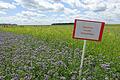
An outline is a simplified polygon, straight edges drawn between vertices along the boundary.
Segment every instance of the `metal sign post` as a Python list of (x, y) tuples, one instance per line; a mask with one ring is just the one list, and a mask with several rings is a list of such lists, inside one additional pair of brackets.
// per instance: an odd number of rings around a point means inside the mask
[(81, 61), (79, 73), (79, 79), (81, 80), (82, 71), (83, 67), (84, 58), (86, 45), (86, 40), (84, 40), (83, 51), (82, 52)]
[(75, 19), (74, 27), (73, 32), (73, 38), (75, 39), (79, 39), (84, 40), (83, 51), (82, 52), (81, 61), (79, 73), (79, 77), (78, 75), (79, 80), (83, 79), (82, 78), (82, 74), (83, 66), (85, 51), (86, 45), (86, 40), (99, 41), (103, 40), (102, 39), (102, 36), (104, 28), (105, 23), (103, 22), (95, 21), (83, 20)]

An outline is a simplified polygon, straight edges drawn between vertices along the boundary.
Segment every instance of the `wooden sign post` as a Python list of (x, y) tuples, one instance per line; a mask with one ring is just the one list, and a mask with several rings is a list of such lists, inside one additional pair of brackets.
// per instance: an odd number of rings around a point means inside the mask
[(83, 51), (82, 52), (81, 61), (79, 73), (79, 79), (81, 80), (82, 71), (83, 67), (84, 57), (86, 45), (86, 40), (99, 41), (103, 40), (102, 39), (102, 36), (104, 28), (105, 23), (103, 22), (94, 21), (84, 20), (75, 19), (74, 27), (73, 32), (73, 38), (75, 39), (79, 39), (84, 40)]

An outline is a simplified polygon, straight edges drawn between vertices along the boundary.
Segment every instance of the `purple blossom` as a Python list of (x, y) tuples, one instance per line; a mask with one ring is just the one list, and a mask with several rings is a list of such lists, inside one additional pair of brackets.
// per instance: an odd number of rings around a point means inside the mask
[(33, 77), (29, 74), (26, 74), (24, 78), (24, 80), (31, 80), (32, 78)]
[(106, 70), (110, 69), (110, 64), (101, 64), (101, 67)]
[(0, 80), (4, 80), (3, 76), (0, 76)]

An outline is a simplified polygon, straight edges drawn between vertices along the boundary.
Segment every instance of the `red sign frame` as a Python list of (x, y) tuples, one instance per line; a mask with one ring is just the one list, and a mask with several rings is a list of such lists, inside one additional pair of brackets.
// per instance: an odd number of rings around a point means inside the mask
[[(102, 39), (103, 32), (105, 24), (105, 22), (94, 21), (86, 20), (75, 19), (74, 26), (73, 33), (72, 37), (75, 39), (88, 40), (97, 41), (101, 41)], [(101, 23), (101, 27), (99, 35), (99, 39), (97, 40), (91, 39), (81, 38), (75, 37), (76, 27), (77, 20), (78, 21), (83, 21), (88, 22)]]

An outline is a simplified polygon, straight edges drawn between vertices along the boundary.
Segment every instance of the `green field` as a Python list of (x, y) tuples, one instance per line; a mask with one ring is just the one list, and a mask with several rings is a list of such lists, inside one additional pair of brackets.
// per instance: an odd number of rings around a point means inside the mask
[[(19, 74), (17, 75), (21, 75), (19, 80), (23, 80), (23, 76), (27, 73), (28, 73), (33, 76), (32, 77), (31, 80), (44, 80), (48, 75), (48, 80), (78, 80), (78, 73), (80, 64), (81, 52), (82, 52), (83, 40), (73, 39), (72, 37), (73, 25), (57, 25), (55, 26), (36, 26), (38, 27), (30, 26), (26, 26), (22, 27), (18, 26), (14, 27), (0, 27), (0, 32), (11, 32), (17, 35), (27, 35), (31, 36), (35, 39), (39, 41), (43, 41), (50, 49), (50, 50), (47, 54), (46, 50), (42, 55), (41, 52), (38, 52), (37, 59), (32, 60), (32, 65), (33, 69), (29, 71), (20, 70), (16, 71), (17, 70), (12, 70), (13, 72)], [(84, 65), (82, 78), (85, 80), (120, 80), (120, 25), (106, 25), (104, 30), (103, 37), (101, 42), (91, 41), (87, 41), (87, 45), (85, 55)], [(5, 77), (5, 80), (10, 80), (11, 76), (11, 75), (5, 72), (3, 67), (0, 67), (0, 75)], [(41, 61), (45, 62), (47, 66), (47, 69), (42, 70), (41, 68), (39, 69), (37, 64), (36, 64), (38, 59)], [(56, 67), (48, 61), (54, 56), (56, 57), (54, 58), (55, 62), (60, 61), (61, 61), (61, 65)], [(14, 66), (10, 65), (16, 69), (17, 65), (18, 66), (23, 64), (15, 64)], [(59, 54), (55, 54), (54, 51), (57, 50)], [(51, 71), (51, 74), (48, 74), (49, 71)], [(27, 42), (33, 43), (28, 40)], [(31, 46), (35, 46), (36, 48), (36, 44)], [(8, 50), (7, 53), (9, 53)], [(27, 52), (25, 53), (30, 53), (28, 52)], [(65, 67), (64, 65), (65, 63)]]

